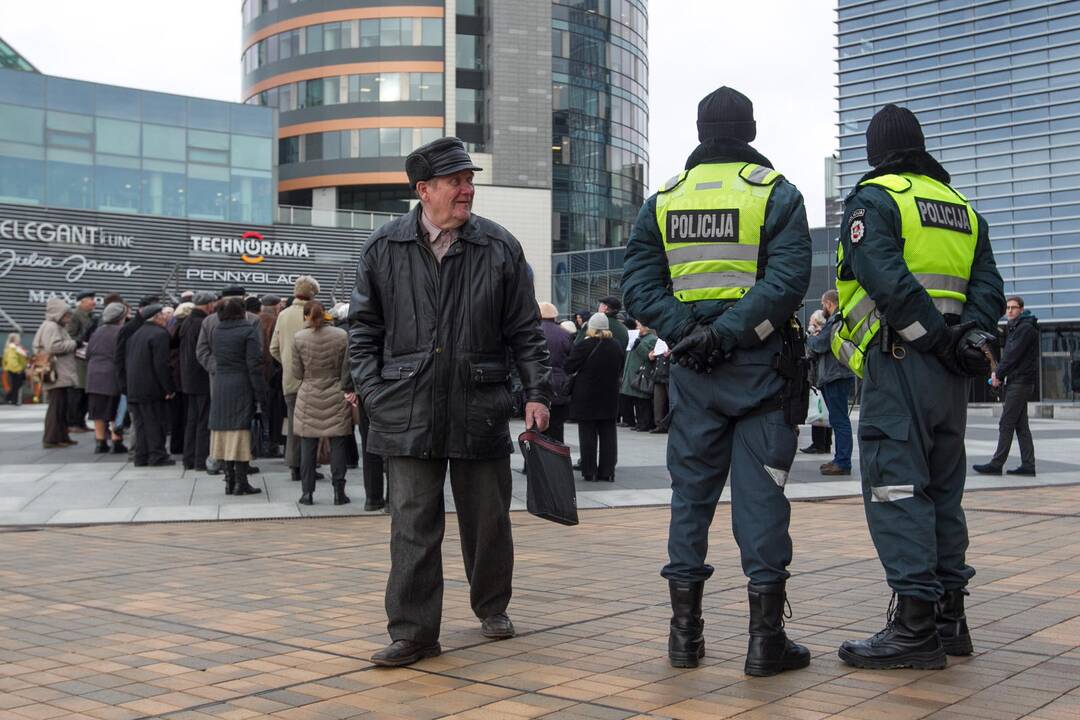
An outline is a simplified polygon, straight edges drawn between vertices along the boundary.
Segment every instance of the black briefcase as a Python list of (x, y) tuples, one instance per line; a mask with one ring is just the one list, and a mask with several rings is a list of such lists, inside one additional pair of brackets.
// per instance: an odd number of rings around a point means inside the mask
[(577, 512), (576, 495), (570, 448), (564, 444), (533, 430), (527, 430), (519, 436), (518, 440), (525, 462), (527, 482), (527, 511), (535, 516), (564, 525), (577, 525), (579, 521)]

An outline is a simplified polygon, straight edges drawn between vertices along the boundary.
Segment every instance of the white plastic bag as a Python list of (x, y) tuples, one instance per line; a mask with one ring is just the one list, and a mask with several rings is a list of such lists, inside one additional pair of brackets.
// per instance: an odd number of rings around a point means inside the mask
[(819, 389), (812, 387), (810, 389), (809, 408), (806, 421), (809, 424), (820, 427), (829, 427), (829, 416), (827, 407), (823, 397)]

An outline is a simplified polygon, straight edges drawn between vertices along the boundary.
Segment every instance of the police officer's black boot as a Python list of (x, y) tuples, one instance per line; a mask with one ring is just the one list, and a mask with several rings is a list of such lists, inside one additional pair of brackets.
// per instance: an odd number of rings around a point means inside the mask
[(805, 668), (810, 664), (811, 655), (808, 649), (789, 640), (783, 630), (786, 599), (785, 583), (757, 584), (752, 582), (747, 585), (750, 613), (748, 647), (744, 670), (747, 675), (758, 676), (771, 676), (784, 671)]
[(895, 596), (890, 604), (887, 624), (883, 630), (864, 640), (844, 641), (838, 653), (841, 660), (855, 667), (873, 669), (913, 668), (918, 669), (943, 669), (946, 665), (946, 656), (935, 620), (937, 603), (909, 596)]
[(345, 494), (345, 479), (332, 481), (333, 491), (333, 505), (340, 505), (347, 504), (351, 502), (350, 498)]
[(704, 581), (696, 582), (669, 580), (669, 590), (673, 614), (670, 625), (669, 644), (669, 661), (672, 666), (678, 668), (696, 668), (705, 653), (703, 634), (704, 623), (701, 618)]
[(966, 589), (945, 590), (943, 598), (937, 604), (936, 626), (946, 654), (953, 656), (964, 656), (971, 655), (973, 651), (972, 641), (966, 620), (964, 605), (964, 596), (968, 594)]

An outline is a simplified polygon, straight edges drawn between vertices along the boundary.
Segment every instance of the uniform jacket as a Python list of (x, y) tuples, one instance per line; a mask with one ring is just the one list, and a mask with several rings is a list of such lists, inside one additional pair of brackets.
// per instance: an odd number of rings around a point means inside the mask
[(622, 345), (613, 338), (586, 337), (574, 344), (566, 365), (567, 374), (576, 373), (570, 407), (570, 417), (575, 420), (615, 420), (618, 414), (618, 398), (625, 355)]
[[(713, 300), (684, 303), (673, 296), (669, 268), (656, 217), (656, 195), (651, 196), (643, 206), (632, 229), (625, 260), (622, 289), (629, 313), (653, 329), (672, 346), (697, 324), (709, 322), (719, 331), (725, 352), (758, 348), (771, 339), (775, 332), (765, 333), (761, 328), (778, 328), (791, 317), (802, 301), (809, 285), (811, 265), (811, 242), (802, 195), (790, 182), (782, 178), (775, 182), (767, 205), (758, 280), (752, 289), (736, 302)], [(746, 144), (713, 142), (700, 145), (685, 163), (687, 170), (704, 163), (749, 162), (772, 167), (770, 162)]]
[(344, 401), (344, 387), (351, 386), (347, 359), (348, 337), (344, 329), (325, 325), (317, 331), (306, 327), (293, 337), (292, 367), (294, 378), (300, 382), (293, 417), (293, 432), (300, 437), (323, 437), (350, 436), (353, 431), (351, 407)]
[(380, 227), (367, 241), (358, 266), (350, 310), (350, 360), (354, 384), (370, 417), (369, 451), (380, 455), (432, 458), (496, 458), (508, 456), (512, 449), (508, 421), (513, 406), (509, 389), (510, 357), (514, 358), (527, 401), (551, 404), (550, 361), (539, 319), (532, 278), (519, 242), (504, 228), (475, 214), (459, 229), (459, 237), (439, 264), (419, 226), (419, 204), (412, 212)]
[(212, 333), (213, 345), (212, 351), (217, 368), (211, 376), (212, 385), (209, 426), (212, 431), (249, 430), (254, 416), (256, 403), (261, 403), (266, 396), (265, 385), (261, 371), (261, 348), (258, 327), (245, 318), (219, 322)]
[(570, 398), (564, 394), (566, 379), (565, 365), (573, 345), (573, 338), (555, 320), (543, 319), (541, 323), (541, 328), (544, 334), (550, 358), (551, 365), (552, 405), (565, 405), (569, 403)]
[(1005, 344), (996, 373), (997, 379), (1006, 380), (1011, 384), (1035, 385), (1037, 381), (1037, 363), (1039, 340), (1038, 320), (1030, 311), (1024, 310), (1018, 317), (1007, 324)]
[[(213, 340), (215, 331), (220, 323), (220, 316), (216, 312), (207, 316), (202, 324), (196, 346), (196, 358), (200, 365), (212, 376), (216, 370), (216, 360), (214, 354), (214, 344)], [(246, 311), (244, 321), (256, 328), (259, 328), (259, 316)], [(259, 340), (258, 332), (255, 339)]]
[(300, 383), (293, 373), (293, 340), (295, 335), (304, 328), (304, 322), (303, 311), (308, 301), (296, 299), (289, 307), (279, 313), (272, 335), (270, 347), (270, 354), (282, 365), (282, 387), (285, 395), (292, 395), (298, 392)]
[(834, 312), (817, 335), (807, 335), (806, 345), (813, 352), (817, 366), (817, 375), (815, 385), (820, 388), (832, 381), (854, 378), (854, 374), (836, 359), (831, 350), (832, 337), (838, 329), (841, 318), (840, 312)]
[(42, 385), (45, 391), (60, 388), (77, 386), (77, 373), (74, 353), (77, 343), (60, 323), (67, 310), (66, 304), (58, 297), (46, 302), (45, 322), (40, 326), (35, 334), (32, 345), (32, 353), (46, 352), (54, 356), (58, 379), (55, 383)]
[(180, 373), (180, 385), (183, 392), (189, 395), (208, 395), (210, 391), (210, 384), (209, 375), (203, 366), (197, 360), (197, 347), (202, 325), (208, 316), (205, 311), (195, 308), (182, 322), (177, 331), (177, 335), (179, 342), (179, 352), (178, 361)]
[(126, 354), (127, 395), (130, 402), (141, 402), (164, 401), (166, 396), (175, 392), (172, 375), (169, 364), (170, 354), (170, 334), (165, 328), (148, 321), (142, 324), (127, 341)]
[(640, 398), (652, 397), (631, 387), (631, 382), (642, 366), (649, 362), (648, 354), (656, 346), (657, 336), (651, 333), (643, 336), (639, 336), (634, 345), (627, 355), (623, 370), (620, 393), (631, 397)]
[[(72, 311), (67, 326), (68, 334), (79, 343), (87, 343), (97, 326), (97, 322), (92, 314), (76, 306)], [(75, 363), (77, 375), (76, 387), (86, 388), (87, 364), (88, 360), (75, 357)]]
[[(927, 333), (910, 344), (918, 351), (927, 352), (932, 349), (946, 326), (945, 318), (933, 304), (930, 296), (909, 270), (904, 260), (900, 211), (895, 202), (885, 189), (875, 185), (857, 185), (845, 200), (845, 212), (839, 238), (843, 246), (844, 261), (838, 268), (841, 278), (858, 280), (892, 328), (906, 328), (919, 321)], [(978, 224), (977, 240), (961, 322), (974, 321), (979, 328), (993, 333), (1004, 310), (1003, 283), (992, 254), (986, 221), (976, 212)], [(858, 242), (851, 242), (851, 215), (857, 210), (864, 227)], [(862, 178), (885, 174), (885, 169), (879, 169)], [(889, 172), (915, 171), (902, 168), (889, 168)], [(936, 179), (948, 183), (947, 174)]]
[(86, 393), (110, 396), (116, 396), (120, 394), (120, 387), (116, 373), (115, 356), (117, 342), (122, 326), (118, 323), (99, 326), (95, 331), (88, 342), (87, 354)]

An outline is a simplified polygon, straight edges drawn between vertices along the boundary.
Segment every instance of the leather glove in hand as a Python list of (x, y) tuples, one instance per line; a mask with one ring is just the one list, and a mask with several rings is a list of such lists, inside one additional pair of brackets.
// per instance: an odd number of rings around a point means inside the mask
[(963, 372), (970, 377), (985, 377), (996, 367), (999, 356), (999, 343), (996, 334), (974, 328), (967, 331), (963, 336), (957, 348), (957, 362)]
[(964, 335), (976, 326), (974, 322), (968, 322), (958, 325), (944, 327), (933, 347), (933, 352), (940, 362), (951, 372), (958, 375), (966, 375), (959, 362), (959, 349)]
[(671, 359), (679, 365), (693, 370), (699, 373), (707, 373), (723, 359), (723, 353), (720, 332), (710, 324), (699, 324), (684, 337), (671, 350)]

